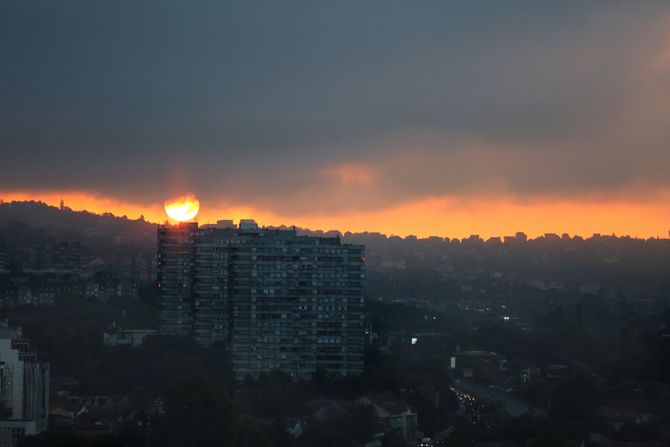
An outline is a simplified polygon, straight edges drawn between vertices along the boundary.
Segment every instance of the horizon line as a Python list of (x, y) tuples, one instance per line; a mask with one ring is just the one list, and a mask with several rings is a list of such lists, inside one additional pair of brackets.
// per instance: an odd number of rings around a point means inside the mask
[[(434, 238), (452, 241), (457, 240), (461, 241), (478, 240), (485, 243), (498, 241), (505, 245), (505, 238), (516, 238), (521, 234), (526, 236), (526, 242), (557, 236), (559, 240), (587, 240), (598, 238), (630, 239), (643, 241), (654, 240), (670, 240), (670, 237), (655, 236), (643, 237), (625, 234), (618, 235), (614, 233), (609, 234), (605, 233), (595, 232), (589, 236), (584, 236), (580, 234), (564, 232), (563, 233), (547, 232), (534, 237), (529, 236), (522, 230), (517, 231), (513, 234), (506, 234), (484, 237), (475, 233), (465, 237), (455, 237), (435, 235), (421, 236), (410, 234), (403, 236), (391, 233), (386, 233), (378, 231), (355, 231), (335, 229), (324, 230), (320, 229), (313, 229), (292, 224), (282, 224), (278, 225), (258, 225), (262, 229), (272, 229), (293, 228), (301, 231), (326, 233), (337, 233), (338, 236), (367, 234), (383, 236), (387, 239), (396, 238), (404, 240), (428, 240)], [(174, 223), (168, 218), (161, 222), (146, 219), (143, 214), (135, 218), (129, 217), (125, 214), (119, 215), (109, 211), (101, 212), (91, 211), (87, 209), (74, 209), (69, 206), (59, 207), (40, 200), (17, 200), (5, 201), (0, 196), (0, 206), (16, 204), (40, 204), (59, 212), (66, 211), (77, 213), (85, 213), (104, 218), (106, 214), (116, 219), (147, 223), (153, 225), (162, 225), (166, 224), (177, 225), (182, 222)], [(189, 221), (201, 225), (216, 225), (217, 222), (199, 222), (197, 217)], [(231, 221), (235, 223), (235, 219), (217, 219)], [(241, 219), (254, 219), (250, 217), (237, 219), (238, 223)]]

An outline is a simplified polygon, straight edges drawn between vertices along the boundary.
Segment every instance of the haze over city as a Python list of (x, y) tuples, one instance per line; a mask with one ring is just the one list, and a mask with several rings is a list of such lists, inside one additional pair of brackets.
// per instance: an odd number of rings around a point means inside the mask
[(0, 0), (0, 447), (670, 447), (670, 1), (597, 0), (228, 0), (224, 1), (126, 0)]
[(447, 2), (234, 2), (190, 5), (186, 10), (181, 3), (77, 2), (5, 2), (0, 15), (0, 52), (2, 58), (0, 198), (4, 200), (40, 200), (56, 206), (62, 198), (68, 207), (163, 222), (163, 201), (191, 192), (201, 201), (200, 223), (253, 216), (263, 225), (294, 225), (313, 229), (463, 237), (473, 234), (501, 236), (523, 230), (532, 237), (548, 232), (588, 235), (595, 233), (667, 238), (670, 219), (670, 133), (670, 10), (666, 2), (646, 2), (634, 5), (617, 2), (495, 3)]

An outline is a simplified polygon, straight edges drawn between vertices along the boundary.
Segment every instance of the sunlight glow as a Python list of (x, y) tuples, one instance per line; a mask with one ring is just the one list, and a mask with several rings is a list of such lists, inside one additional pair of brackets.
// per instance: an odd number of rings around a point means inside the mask
[[(422, 238), (433, 235), (461, 238), (477, 233), (484, 238), (509, 235), (521, 230), (533, 239), (548, 232), (575, 234), (588, 237), (594, 233), (625, 235), (636, 237), (668, 237), (670, 218), (670, 190), (649, 190), (645, 194), (627, 198), (601, 197), (591, 199), (577, 198), (535, 197), (531, 200), (512, 197), (467, 197), (447, 196), (424, 199), (375, 210), (353, 210), (337, 213), (278, 213), (264, 207), (227, 201), (209, 200), (205, 209), (196, 214), (200, 223), (213, 223), (222, 218), (237, 220), (251, 216), (262, 225), (295, 225), (302, 228), (359, 232), (369, 231), (404, 236), (412, 234)], [(114, 197), (97, 195), (84, 191), (0, 191), (0, 202), (36, 200), (58, 207), (62, 198), (67, 208), (77, 211), (84, 210), (96, 213), (109, 213), (134, 219), (141, 217), (147, 221), (156, 223), (165, 221), (166, 206), (149, 200), (136, 202)], [(185, 202), (183, 198), (169, 201), (165, 205)], [(188, 217), (180, 213), (181, 218)], [(191, 196), (191, 200), (199, 201)]]
[(193, 220), (198, 213), (200, 206), (200, 201), (194, 196), (190, 194), (179, 197), (166, 201), (164, 206), (166, 214), (173, 220), (181, 222)]

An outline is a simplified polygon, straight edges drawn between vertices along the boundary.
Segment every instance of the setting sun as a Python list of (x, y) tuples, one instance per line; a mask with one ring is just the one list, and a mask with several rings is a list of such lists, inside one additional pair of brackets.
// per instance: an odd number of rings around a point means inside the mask
[(171, 219), (182, 222), (191, 220), (198, 214), (200, 206), (199, 200), (194, 196), (189, 194), (189, 195), (178, 197), (165, 202), (165, 212)]

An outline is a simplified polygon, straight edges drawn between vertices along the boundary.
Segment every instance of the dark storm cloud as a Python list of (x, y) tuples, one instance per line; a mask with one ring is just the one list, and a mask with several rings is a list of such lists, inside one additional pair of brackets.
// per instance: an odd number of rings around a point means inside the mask
[[(345, 207), (380, 207), (415, 198), (488, 189), (493, 185), (516, 194), (577, 193), (620, 188), (628, 184), (667, 185), (670, 137), (666, 131), (670, 59), (662, 59), (670, 44), (665, 32), (670, 12), (667, 3), (563, 2), (398, 2), (394, 1), (272, 2), (37, 2), (7, 1), (0, 6), (0, 149), (0, 190), (41, 188), (86, 190), (136, 200), (157, 200), (171, 189), (189, 188), (206, 199), (218, 198), (285, 208), (318, 207), (326, 199)], [(272, 204), (282, 192), (289, 200)]]

